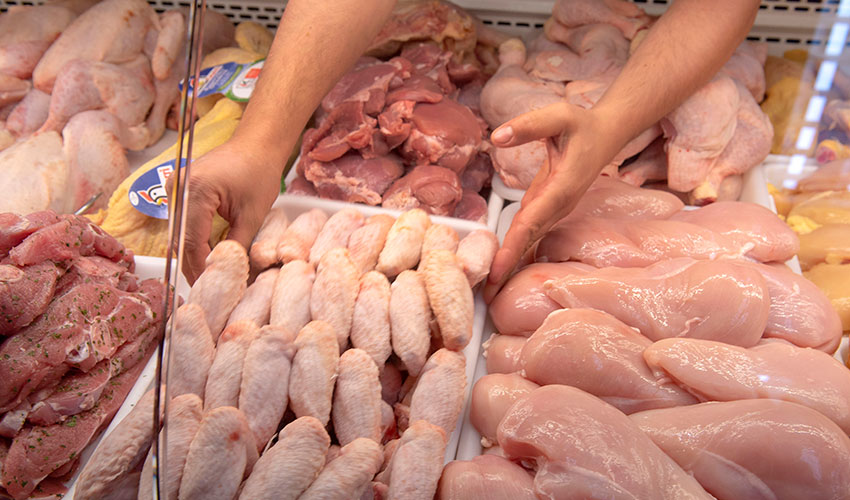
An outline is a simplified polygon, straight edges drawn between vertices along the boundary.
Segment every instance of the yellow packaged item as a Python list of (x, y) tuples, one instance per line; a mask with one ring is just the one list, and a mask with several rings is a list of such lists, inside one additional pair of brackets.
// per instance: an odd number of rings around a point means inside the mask
[[(129, 190), (134, 181), (152, 168), (175, 159), (177, 145), (175, 144), (142, 166), (122, 182), (112, 195), (109, 201), (106, 216), (102, 218), (101, 227), (138, 255), (165, 257), (168, 237), (167, 231), (168, 221), (147, 216), (134, 208), (129, 201)], [(216, 103), (212, 111), (201, 118), (195, 123), (194, 132), (193, 157), (197, 158), (228, 140), (235, 130), (242, 115), (242, 108), (239, 104), (228, 99), (223, 99)], [(228, 227), (226, 221), (216, 215), (213, 224), (210, 244), (213, 245), (223, 238)], [(101, 218), (97, 213), (93, 218)]]

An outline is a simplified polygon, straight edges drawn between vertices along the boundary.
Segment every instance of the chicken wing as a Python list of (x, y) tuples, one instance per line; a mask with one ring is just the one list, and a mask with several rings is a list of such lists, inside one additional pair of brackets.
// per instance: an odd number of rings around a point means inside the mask
[(299, 333), (295, 340), (297, 350), (293, 359), (289, 383), (290, 406), (296, 417), (311, 416), (317, 419), (325, 426), (329, 421), (335, 380), (338, 372), (339, 348), (333, 327), (324, 321), (313, 321), (305, 326)]
[(389, 478), (389, 498), (397, 500), (433, 498), (442, 469), (446, 442), (446, 436), (442, 428), (421, 420), (413, 423), (404, 433), (391, 459)]
[(347, 248), (335, 248), (324, 255), (319, 264), (310, 297), (311, 319), (328, 322), (334, 329), (341, 353), (347, 346), (352, 322), (355, 303), (359, 288), (359, 273), (350, 258)]
[(291, 366), (295, 351), (294, 336), (288, 331), (280, 327), (272, 326), (264, 326), (246, 352), (238, 400), (238, 408), (243, 411), (256, 438), (258, 448), (262, 449), (276, 431), (288, 404), (288, 390)]
[(332, 215), (323, 226), (311, 248), (309, 258), (310, 265), (318, 266), (321, 259), (327, 252), (335, 248), (347, 248), (352, 233), (364, 224), (364, 217), (361, 212), (353, 208), (346, 208)]
[(238, 409), (231, 407), (220, 407), (206, 413), (189, 448), (180, 484), (178, 497), (182, 500), (233, 500), (243, 479), (251, 470), (258, 458), (257, 450), (253, 434), (243, 413)]
[(385, 245), (387, 235), (395, 220), (390, 216), (386, 214), (378, 214), (367, 219), (365, 223), (351, 234), (348, 245), (351, 258), (357, 267), (361, 274), (363, 274), (374, 269), (378, 261), (378, 258)]
[(495, 235), (488, 230), (478, 229), (465, 236), (458, 244), (456, 254), (458, 259), (469, 282), (470, 287), (473, 288), (488, 276), (492, 262), (499, 247), (499, 243)]
[(411, 422), (423, 420), (442, 428), (447, 436), (454, 431), (459, 416), (463, 408), (466, 386), (466, 365), (463, 353), (451, 351), (447, 349), (441, 349), (432, 354), (424, 366), (412, 395), (409, 418)]
[(277, 207), (273, 207), (266, 216), (264, 221), (253, 241), (250, 247), (249, 255), (251, 265), (258, 269), (264, 269), (273, 265), (278, 261), (277, 252), (277, 248), (281, 241), (289, 224), (289, 221), (283, 208)]
[(344, 446), (361, 437), (370, 439), (378, 443), (381, 439), (381, 387), (378, 368), (367, 353), (359, 349), (349, 349), (343, 353), (339, 360), (338, 376), (333, 400), (332, 415), (334, 430), (340, 444)]
[(392, 284), (389, 310), (391, 327), (391, 338), (393, 350), (402, 362), (409, 374), (414, 376), (418, 375), (425, 363), (431, 339), (430, 328), (431, 311), (424, 281), (421, 274), (416, 271), (409, 270), (401, 272)]
[(330, 440), (323, 424), (314, 418), (309, 416), (299, 418), (287, 425), (281, 432), (276, 443), (260, 457), (252, 473), (245, 482), (239, 500), (295, 500), (309, 487), (324, 466)]
[(327, 215), (322, 211), (318, 209), (313, 209), (308, 212), (300, 214), (285, 231), (280, 242), (277, 247), (277, 260), (285, 264), (293, 260), (308, 260), (312, 246), (322, 228), (327, 220)]
[(462, 350), (469, 342), (472, 335), (472, 325), (474, 313), (473, 295), (468, 281), (455, 254), (446, 250), (435, 250), (425, 255), (420, 267), (423, 275), (430, 305), (438, 322), (444, 347), (454, 350)]
[(431, 223), (428, 215), (423, 209), (412, 209), (399, 216), (387, 234), (386, 242), (379, 256), (376, 269), (391, 278), (396, 276), (405, 270), (414, 268), (419, 260), (425, 233)]
[(280, 271), (276, 280), (271, 299), (270, 312), (270, 324), (284, 328), (293, 333), (300, 331), (311, 320), (310, 305), (310, 299), (314, 282), (316, 275), (314, 269), (305, 260), (293, 260), (283, 266)]
[(228, 326), (233, 323), (244, 320), (252, 320), (259, 328), (269, 323), (270, 316), (271, 300), (279, 272), (279, 268), (273, 268), (260, 273), (255, 280), (246, 290), (244, 295), (239, 303), (231, 313), (226, 325)]
[(208, 410), (223, 406), (237, 406), (246, 352), (256, 336), (259, 328), (253, 321), (245, 320), (227, 326), (218, 341), (213, 360), (206, 382), (204, 397), (204, 409)]
[(329, 462), (310, 486), (299, 498), (303, 500), (344, 500), (354, 498), (360, 498), (363, 493), (370, 485), (371, 480), (378, 471), (383, 461), (383, 453), (379, 444), (372, 440), (364, 438), (358, 438), (341, 448), (337, 457)]
[(215, 355), (215, 346), (204, 318), (204, 310), (196, 304), (185, 304), (176, 311), (176, 325), (171, 337), (167, 379), (169, 393), (169, 397), (173, 398), (182, 394), (192, 393), (200, 396), (204, 394), (204, 386)]
[(385, 275), (376, 271), (369, 271), (360, 278), (360, 287), (354, 308), (350, 338), (353, 347), (363, 350), (370, 355), (377, 366), (382, 367), (392, 352), (391, 339), (390, 317), (389, 313), (391, 293), (391, 286)]
[(249, 270), (248, 257), (243, 247), (234, 240), (224, 240), (215, 246), (207, 258), (204, 272), (200, 275), (190, 291), (187, 303), (200, 305), (204, 310), (207, 322), (213, 341), (217, 340), (223, 329), (229, 316), (241, 299), (246, 289)]

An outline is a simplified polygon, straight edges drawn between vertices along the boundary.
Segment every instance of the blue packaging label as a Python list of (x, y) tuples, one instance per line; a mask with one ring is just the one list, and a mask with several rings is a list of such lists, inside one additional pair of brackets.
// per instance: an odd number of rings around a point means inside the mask
[[(140, 212), (151, 217), (168, 220), (168, 203), (166, 187), (167, 181), (174, 171), (175, 160), (171, 160), (150, 169), (132, 183), (128, 195), (131, 205)], [(181, 159), (181, 168), (185, 167), (186, 159)]]
[[(246, 102), (251, 94), (264, 63), (263, 59), (247, 64), (242, 64), (231, 62), (203, 69), (199, 75), (199, 80), (197, 86), (194, 81), (189, 81), (189, 93), (197, 91), (197, 97), (204, 97), (215, 94), (221, 94), (232, 100), (239, 102)], [(180, 89), (182, 90), (185, 81), (180, 81)]]

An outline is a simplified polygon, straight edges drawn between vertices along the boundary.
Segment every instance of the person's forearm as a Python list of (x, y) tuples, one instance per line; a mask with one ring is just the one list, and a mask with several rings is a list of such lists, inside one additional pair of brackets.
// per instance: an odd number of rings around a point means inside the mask
[(285, 161), (305, 125), (321, 100), (343, 74), (349, 69), (374, 38), (391, 13), (396, 0), (339, 0), (335, 1), (289, 0), (270, 51), (255, 90), (241, 122), (234, 135), (234, 140), (245, 142), (271, 156), (274, 163), (282, 169)]
[(614, 124), (612, 140), (624, 144), (655, 123), (675, 108), (697, 89), (712, 79), (729, 58), (736, 48), (745, 38), (755, 19), (759, 4), (758, 0), (675, 0), (649, 31), (616, 80), (592, 110), (600, 118)]

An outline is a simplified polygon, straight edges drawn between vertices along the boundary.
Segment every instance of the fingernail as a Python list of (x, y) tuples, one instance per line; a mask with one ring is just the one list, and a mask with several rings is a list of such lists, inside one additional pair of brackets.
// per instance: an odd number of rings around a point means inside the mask
[(512, 127), (508, 126), (504, 126), (495, 130), (491, 136), (493, 142), (504, 143), (510, 142), (513, 138), (513, 131)]

